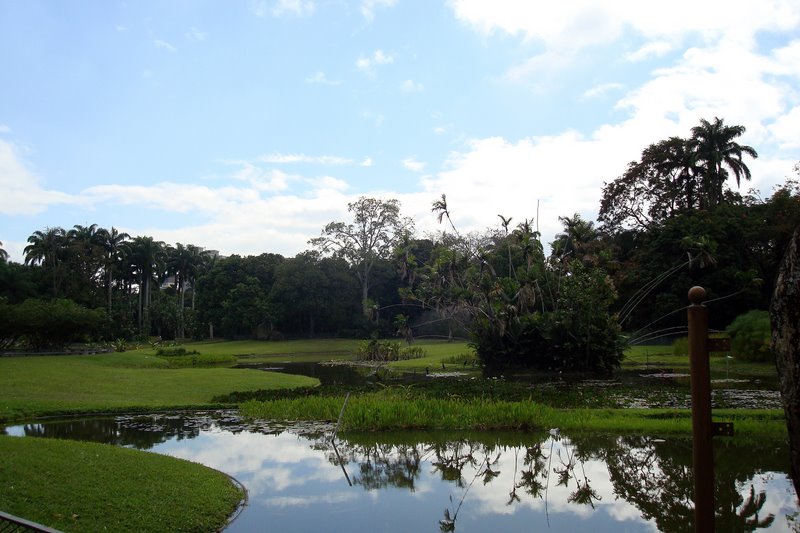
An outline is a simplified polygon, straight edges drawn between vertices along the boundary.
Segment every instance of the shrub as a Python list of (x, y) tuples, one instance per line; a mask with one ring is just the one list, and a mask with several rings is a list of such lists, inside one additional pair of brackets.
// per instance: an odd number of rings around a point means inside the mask
[(726, 330), (731, 337), (731, 349), (735, 358), (745, 361), (767, 362), (774, 359), (770, 346), (771, 336), (770, 321), (768, 311), (752, 310), (735, 318)]
[(410, 347), (402, 348), (399, 342), (387, 341), (381, 341), (374, 337), (367, 341), (363, 341), (359, 347), (357, 355), (360, 360), (377, 361), (394, 361), (421, 358), (425, 356), (424, 350), (420, 347)]
[(200, 355), (196, 350), (187, 351), (185, 347), (181, 346), (175, 346), (173, 347), (167, 347), (159, 348), (155, 351), (157, 356), (170, 357), (178, 356), (195, 355)]
[(688, 337), (681, 337), (675, 339), (672, 343), (672, 351), (673, 355), (681, 355), (685, 356), (688, 355)]

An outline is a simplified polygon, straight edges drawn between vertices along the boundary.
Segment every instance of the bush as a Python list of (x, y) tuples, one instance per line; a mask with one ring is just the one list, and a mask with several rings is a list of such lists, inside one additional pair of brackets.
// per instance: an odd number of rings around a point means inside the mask
[(671, 346), (673, 355), (680, 356), (688, 356), (689, 351), (688, 348), (688, 337), (681, 337), (677, 338), (673, 341)]
[(159, 348), (155, 351), (157, 356), (170, 357), (178, 356), (195, 355), (200, 355), (196, 350), (187, 351), (185, 347), (181, 346), (175, 346), (173, 347), (167, 347)]
[(18, 305), (11, 305), (4, 302), (0, 303), (0, 345), (11, 346), (20, 341), (28, 348), (33, 349), (55, 348), (61, 349), (74, 342), (84, 342), (96, 337), (103, 323), (105, 312), (101, 309), (87, 309), (70, 300), (60, 299), (50, 301), (34, 299), (29, 299)]
[(402, 348), (399, 342), (387, 341), (381, 341), (374, 337), (367, 341), (363, 341), (359, 347), (357, 355), (359, 360), (378, 361), (394, 361), (421, 358), (425, 356), (424, 350), (419, 347), (410, 347)]
[(731, 337), (731, 347), (734, 357), (743, 361), (766, 362), (774, 360), (770, 345), (771, 339), (770, 319), (767, 311), (757, 310), (752, 310), (735, 318), (726, 331)]

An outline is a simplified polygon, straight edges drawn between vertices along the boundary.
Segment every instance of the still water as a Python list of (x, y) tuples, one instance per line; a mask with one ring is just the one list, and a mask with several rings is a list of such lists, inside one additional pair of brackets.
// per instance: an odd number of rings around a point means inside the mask
[[(418, 433), (348, 435), (331, 442), (332, 426), (250, 422), (240, 419), (233, 411), (123, 416), (29, 424), (0, 429), (7, 434), (89, 440), (153, 451), (205, 464), (234, 476), (248, 489), (249, 504), (228, 528), (229, 532), (275, 531), (540, 531), (692, 531), (691, 443), (688, 439), (660, 439), (642, 436), (569, 436), (559, 432), (450, 434)], [(788, 450), (783, 442), (743, 442), (721, 439), (715, 443), (717, 531), (800, 531), (799, 509), (788, 476)]]

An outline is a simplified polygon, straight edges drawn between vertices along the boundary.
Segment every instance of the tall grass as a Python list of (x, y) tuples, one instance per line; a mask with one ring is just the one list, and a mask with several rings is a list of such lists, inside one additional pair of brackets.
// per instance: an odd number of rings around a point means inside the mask
[[(557, 428), (575, 432), (643, 432), (660, 434), (691, 433), (691, 416), (688, 410), (618, 409), (557, 409), (529, 401), (508, 401), (485, 398), (429, 398), (407, 395), (394, 389), (381, 392), (364, 394), (350, 398), (343, 415), (341, 431), (434, 430), (503, 430), (507, 429), (526, 430)], [(313, 396), (264, 402), (250, 401), (241, 405), (241, 412), (248, 417), (264, 419), (336, 421), (345, 397), (337, 396), (329, 397)], [(746, 411), (732, 410), (714, 413), (718, 420), (735, 421), (736, 434), (781, 436), (786, 432), (781, 411)]]

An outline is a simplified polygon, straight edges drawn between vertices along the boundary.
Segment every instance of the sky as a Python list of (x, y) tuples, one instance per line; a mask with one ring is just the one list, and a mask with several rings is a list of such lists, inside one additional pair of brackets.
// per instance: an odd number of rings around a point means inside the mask
[(94, 224), (175, 244), (192, 244), (229, 254), (279, 253), (289, 257), (306, 250), (328, 221), (349, 221), (347, 205), (362, 196), (399, 199), (403, 214), (414, 218), (419, 236), (442, 229), (430, 208), (445, 193), (455, 224), (463, 232), (500, 227), (499, 214), (518, 222), (533, 218), (547, 244), (560, 229), (560, 215), (596, 219), (604, 183), (616, 179), (647, 145), (675, 135), (686, 137), (702, 118), (747, 128), (739, 142), (756, 148), (760, 158), (746, 161), (753, 176), (739, 191), (755, 188), (764, 197), (791, 176), (800, 157), (800, 3), (795, 0), (723, 0), (644, 2), (639, 0), (547, 2), (535, 0), (258, 0), (228, 1), (0, 0), (0, 240), (13, 261), (22, 262), (27, 238), (36, 230)]

